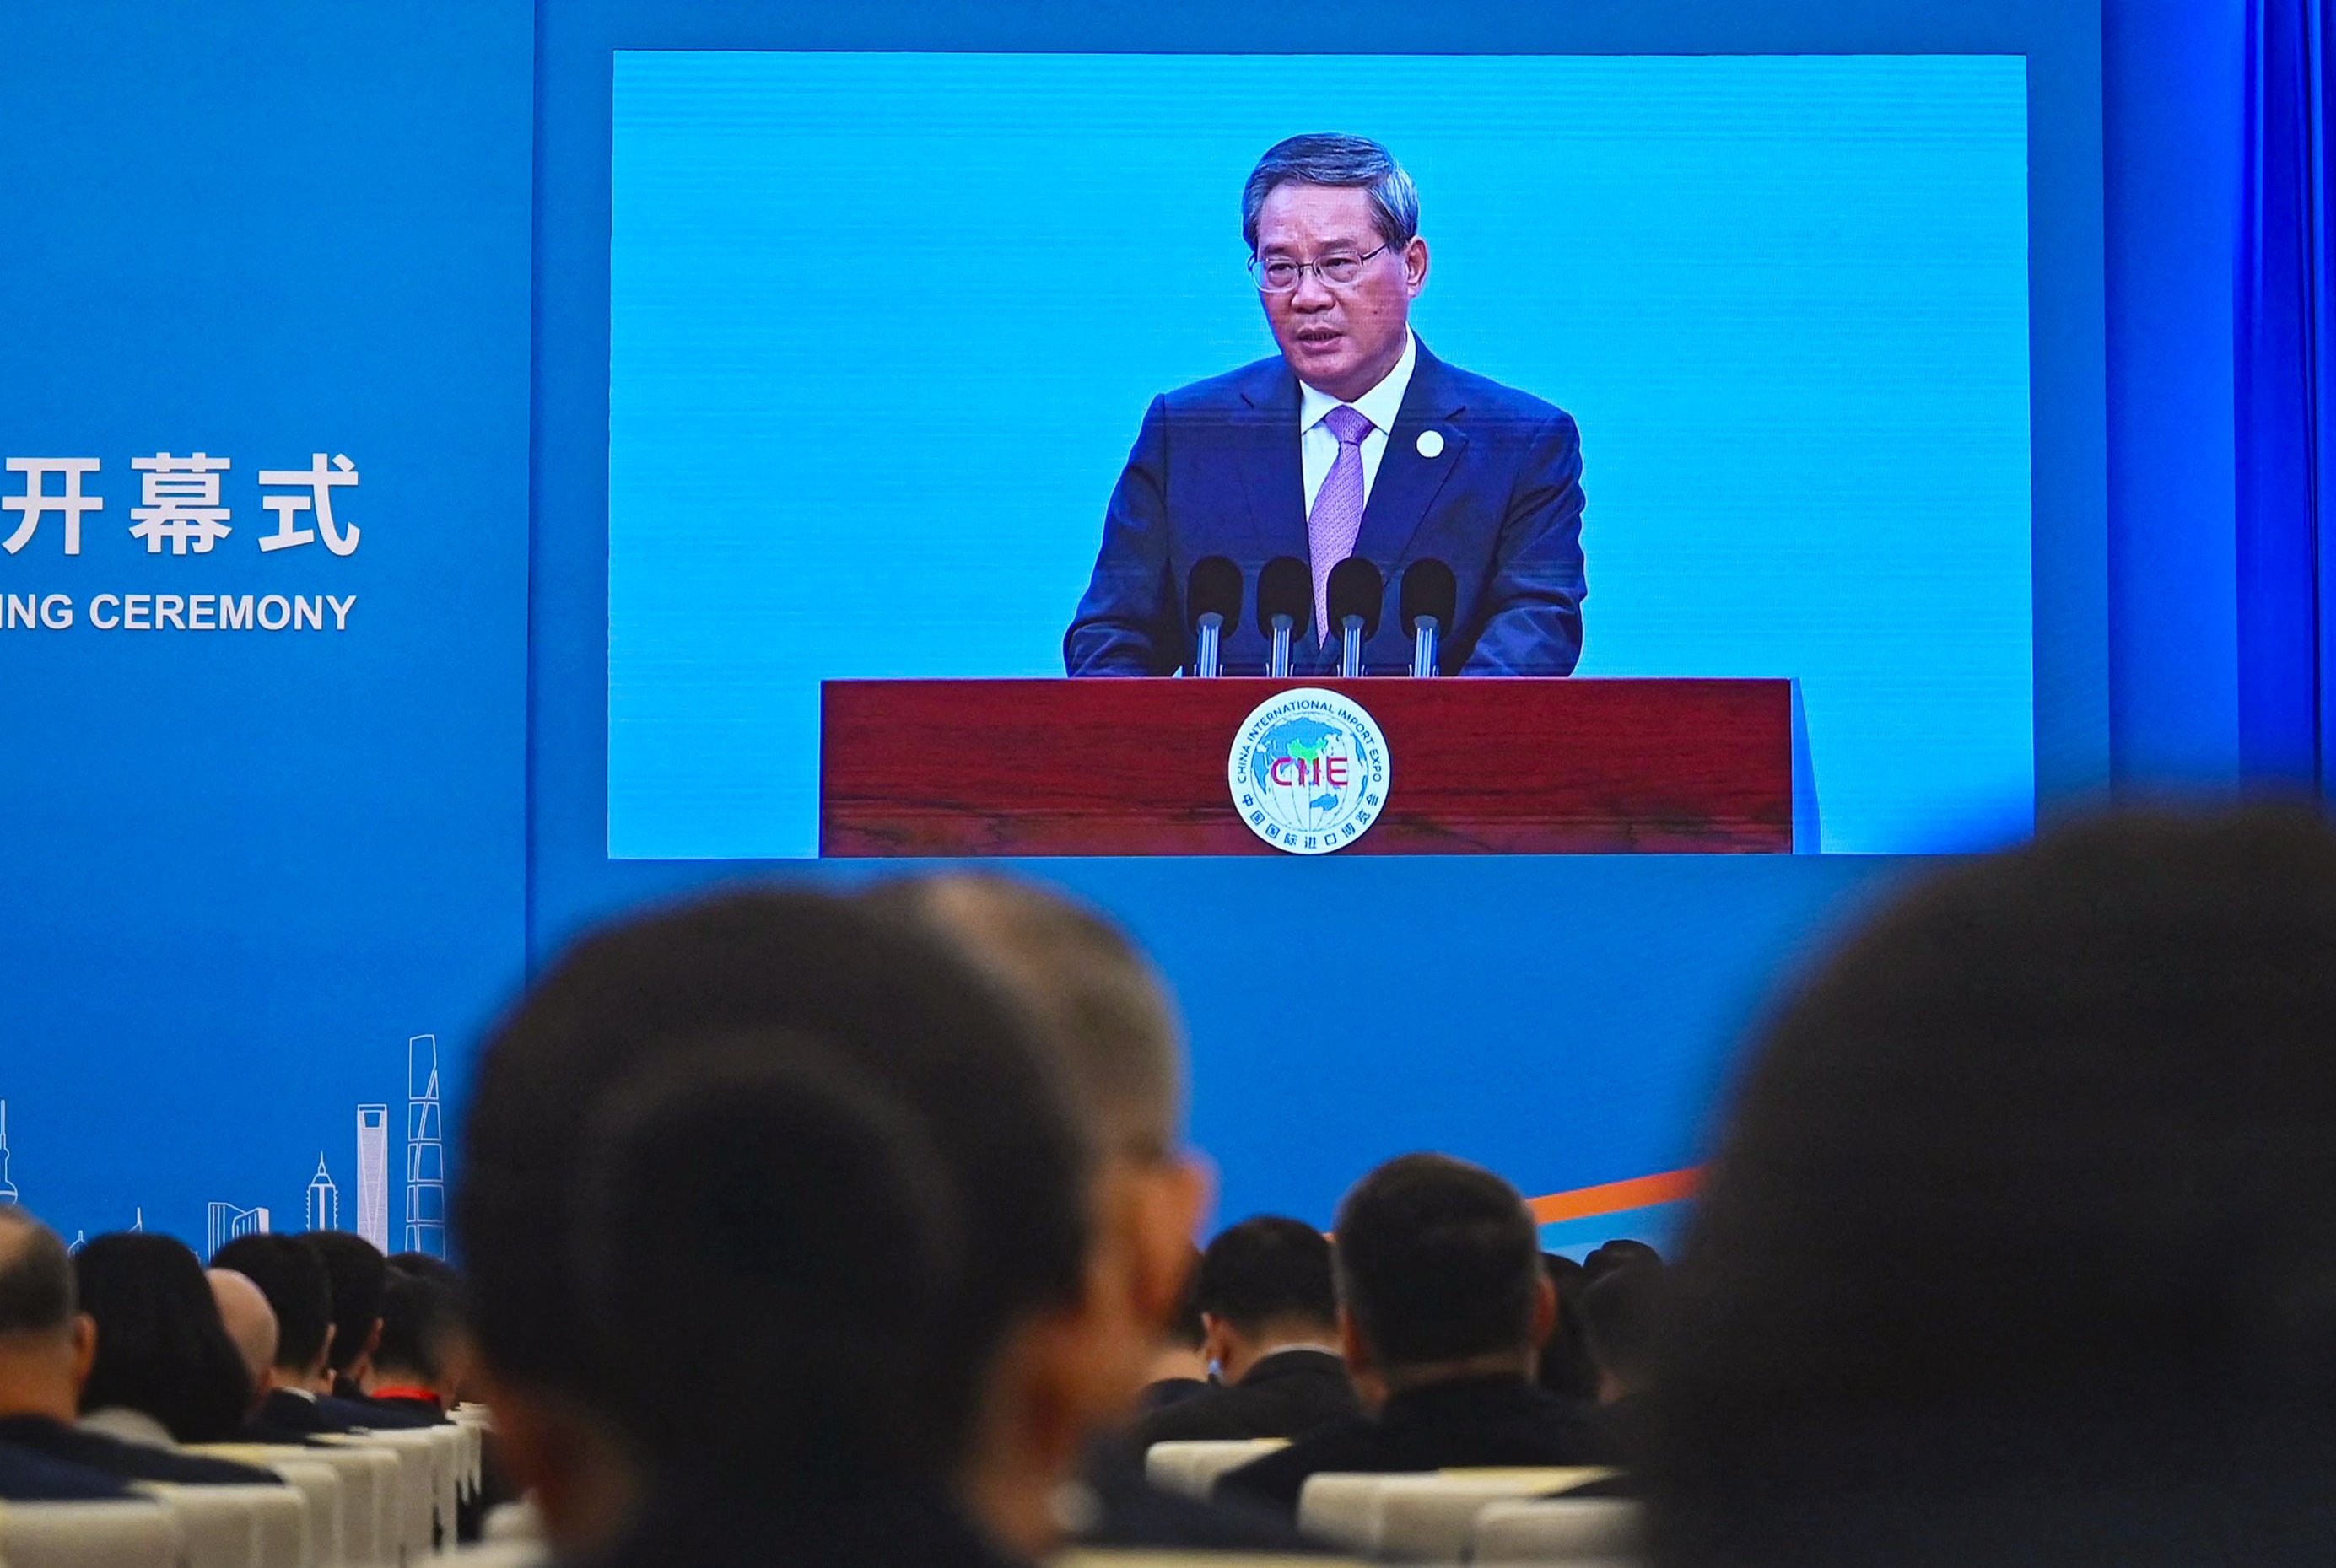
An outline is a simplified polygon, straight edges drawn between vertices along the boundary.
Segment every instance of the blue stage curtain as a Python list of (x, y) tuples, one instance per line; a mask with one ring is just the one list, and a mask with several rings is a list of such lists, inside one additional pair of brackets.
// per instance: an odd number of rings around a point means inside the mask
[(2336, 556), (2323, 479), (2336, 476), (2336, 384), (2331, 384), (2331, 201), (2329, 0), (2248, 0), (2246, 128), (2236, 298), (2237, 579), (2242, 766), (2253, 779), (2336, 784), (2328, 749), (2336, 735)]

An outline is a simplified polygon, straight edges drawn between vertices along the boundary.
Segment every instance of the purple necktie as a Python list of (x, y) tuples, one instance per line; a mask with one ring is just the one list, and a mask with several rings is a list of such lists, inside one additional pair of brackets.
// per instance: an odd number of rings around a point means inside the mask
[(1308, 525), (1318, 637), (1328, 645), (1335, 632), (1328, 624), (1327, 585), (1332, 568), (1353, 553), (1365, 508), (1365, 484), (1360, 443), (1376, 428), (1367, 416), (1349, 405), (1339, 404), (1324, 415), (1322, 422), (1338, 441), (1337, 455), (1317, 494)]

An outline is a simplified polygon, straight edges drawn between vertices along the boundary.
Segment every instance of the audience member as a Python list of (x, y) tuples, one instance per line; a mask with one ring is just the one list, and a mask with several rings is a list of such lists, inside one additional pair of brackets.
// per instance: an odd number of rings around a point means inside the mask
[[(15, 1461), (23, 1456), (118, 1480), (162, 1480), (186, 1483), (274, 1482), (274, 1475), (218, 1460), (178, 1453), (168, 1443), (131, 1442), (97, 1431), (77, 1428), (79, 1392), (95, 1358), (97, 1329), (90, 1316), (79, 1311), (73, 1265), (60, 1238), (20, 1207), (0, 1205), (0, 1499), (57, 1495), (49, 1492), (24, 1491), (24, 1476), (12, 1474)], [(63, 1495), (102, 1495), (108, 1488)]]
[[(911, 916), (942, 934), (1009, 988), (1038, 1017), (1099, 1156), (1089, 1197), (1095, 1238), (1081, 1302), (1089, 1373), (1078, 1407), (1063, 1419), (1045, 1398), (1007, 1385), (994, 1394), (974, 1490), (1000, 1497), (1032, 1496), (1061, 1468), (1061, 1441), (1082, 1427), (1093, 1437), (1077, 1486), (1059, 1489), (1056, 1513), (1088, 1546), (1276, 1550), (1303, 1545), (1282, 1523), (1245, 1509), (1212, 1507), (1152, 1487), (1118, 1433), (1157, 1377), (1161, 1331), (1192, 1281), (1192, 1238), (1208, 1193), (1205, 1171), (1183, 1147), (1184, 1055), (1174, 1009), (1153, 968), (1114, 924), (1065, 894), (997, 876), (955, 873), (883, 883), (866, 901)], [(1052, 1544), (1053, 1521), (1012, 1521), (993, 1505), (984, 1511), (1022, 1549), (1037, 1553)]]
[(1665, 1300), (1648, 1478), (1653, 1560), (1662, 1568), (1852, 1565), (2323, 1563), (2336, 1558), (2336, 833), (2304, 810), (2255, 808), (2211, 816), (2135, 814), (2054, 832), (2029, 847), (1950, 869), (1896, 902), (1808, 980), (1776, 1018), (1742, 1086)]
[(318, 1251), (296, 1235), (258, 1234), (229, 1241), (214, 1254), (214, 1269), (234, 1271), (251, 1281), (266, 1299), (278, 1326), (276, 1358), (261, 1377), (258, 1404), (248, 1421), (246, 1436), (263, 1441), (299, 1443), (315, 1435), (360, 1430), (375, 1424), (392, 1426), (411, 1424), (405, 1417), (394, 1414), (378, 1417), (359, 1404), (316, 1392), (328, 1377), (328, 1347), (336, 1330), (331, 1320), (330, 1276)]
[(1197, 1296), (1209, 1353), (1224, 1385), (1147, 1416), (1134, 1428), (1134, 1441), (1141, 1447), (1158, 1441), (1292, 1437), (1357, 1411), (1355, 1393), (1338, 1349), (1332, 1248), (1318, 1230), (1292, 1219), (1260, 1215), (1228, 1228), (1210, 1242), (1198, 1271)]
[(1541, 1256), (1544, 1273), (1551, 1282), (1556, 1304), (1551, 1329), (1540, 1347), (1536, 1378), (1539, 1386), (1560, 1398), (1586, 1407), (1596, 1402), (1597, 1371), (1588, 1351), (1580, 1316), (1580, 1298), (1589, 1281), (1583, 1264), (1562, 1254), (1545, 1252)]
[(384, 1407), (435, 1423), (442, 1422), (453, 1402), (455, 1353), (460, 1333), (460, 1300), (456, 1287), (442, 1280), (392, 1271), (383, 1297), (379, 1333), (365, 1375), (363, 1400), (369, 1407)]
[(1663, 1261), (1659, 1251), (1651, 1244), (1637, 1239), (1610, 1239), (1591, 1251), (1582, 1261), (1587, 1282), (1593, 1281), (1606, 1273), (1621, 1268), (1646, 1265), (1661, 1268)]
[[(1001, 1561), (948, 1503), (944, 1477), (955, 1456), (945, 1431), (931, 1420), (925, 1370), (947, 1334), (949, 1300), (965, 1264), (951, 1196), (931, 1139), (917, 1119), (827, 1047), (803, 1036), (763, 1034), (675, 1053), (622, 1085), (593, 1120), (574, 1240), (589, 1352), (611, 1373), (602, 1394), (647, 1466), (650, 1523), (617, 1558), (620, 1563), (988, 1563)], [(686, 1343), (725, 1375), (679, 1398), (668, 1367), (639, 1347)], [(767, 1540), (738, 1539), (747, 1518), (768, 1521)]]
[(206, 1271), (206, 1280), (220, 1315), (222, 1325), (242, 1360), (248, 1375), (247, 1414), (255, 1413), (268, 1388), (268, 1376), (276, 1360), (279, 1336), (278, 1324), (264, 1293), (248, 1277), (231, 1270), (215, 1267)]
[[(657, 1555), (658, 1525), (685, 1503), (659, 1488), (641, 1506), (638, 1404), (620, 1396), (649, 1370), (670, 1407), (689, 1407), (706, 1394), (654, 1349), (629, 1345), (613, 1356), (579, 1315), (579, 1264), (570, 1231), (589, 1170), (581, 1148), (616, 1088), (691, 1043), (786, 1031), (818, 1039), (822, 1055), (879, 1084), (930, 1141), (962, 1225), (964, 1268), (933, 1348), (911, 1365), (919, 1419), (949, 1471), (865, 1526), (895, 1525), (900, 1561), (955, 1560), (963, 1543), (942, 1527), (945, 1494), (975, 1499), (981, 1522), (1002, 1543), (1046, 1518), (1053, 1478), (1007, 1497), (980, 1485), (976, 1434), (990, 1429), (998, 1390), (1064, 1424), (1059, 1447), (1072, 1456), (1094, 1377), (1081, 1310), (1086, 1272), (1085, 1150), (1035, 1026), (1011, 998), (929, 935), (852, 901), (800, 892), (751, 892), (714, 899), (604, 931), (571, 948), (496, 1032), (479, 1066), (454, 1210), (497, 1425), (515, 1482), (531, 1485), (554, 1544), (569, 1552), (620, 1540), (625, 1561)], [(690, 1539), (720, 1538), (701, 1557), (769, 1552), (786, 1541), (815, 1545), (821, 1533), (798, 1531), (761, 1492), (742, 1492), (697, 1509)]]
[(26, 1395), (0, 1424), (0, 1440), (128, 1479), (209, 1484), (277, 1484), (271, 1472), (176, 1451), (177, 1444), (222, 1440), (236, 1436), (248, 1405), (246, 1368), (226, 1332), (200, 1261), (182, 1243), (162, 1235), (120, 1233), (99, 1236), (70, 1259), (55, 1234), (16, 1210), (0, 1209), (0, 1271), (13, 1273), (47, 1305), (45, 1377), (22, 1387)]
[(362, 1385), (380, 1334), (382, 1304), (388, 1285), (388, 1267), (383, 1253), (364, 1237), (343, 1231), (307, 1232), (297, 1239), (316, 1251), (326, 1266), (331, 1296), (333, 1331), (327, 1352), (329, 1379), (314, 1391), (353, 1401), (362, 1397)]
[[(1591, 1484), (1600, 1495), (1636, 1495), (1639, 1483), (1636, 1471), (1644, 1449), (1648, 1406), (1654, 1376), (1653, 1340), (1665, 1271), (1660, 1261), (1628, 1261), (1610, 1263), (1593, 1276), (1580, 1300), (1586, 1345), (1597, 1370), (1599, 1407), (1595, 1420), (1608, 1455), (1624, 1466), (1624, 1475)], [(1577, 1488), (1571, 1495), (1582, 1495), (1588, 1489)]]
[(1553, 1290), (1542, 1266), (1534, 1222), (1514, 1187), (1485, 1170), (1447, 1156), (1422, 1154), (1401, 1156), (1372, 1171), (1346, 1196), (1336, 1219), (1336, 1252), (1343, 1355), (1376, 1409), (1330, 1424), (1224, 1475), (1217, 1491), (1293, 1514), (1305, 1478), (1318, 1472), (1423, 1471), (1459, 1466), (1566, 1466), (1598, 1460), (1598, 1437), (1582, 1413), (1533, 1384), (1536, 1347), (1546, 1338), (1554, 1311)]
[(1144, 1416), (1210, 1389), (1212, 1384), (1206, 1350), (1207, 1330), (1202, 1320), (1197, 1296), (1200, 1251), (1195, 1248), (1184, 1287), (1158, 1339), (1138, 1399), (1138, 1413)]

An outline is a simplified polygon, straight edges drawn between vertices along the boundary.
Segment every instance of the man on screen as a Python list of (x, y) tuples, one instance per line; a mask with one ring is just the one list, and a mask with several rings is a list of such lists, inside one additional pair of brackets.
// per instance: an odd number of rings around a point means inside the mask
[(1241, 570), (1245, 609), (1223, 631), (1226, 673), (1263, 673), (1269, 648), (1254, 615), (1259, 572), (1270, 559), (1292, 556), (1310, 568), (1314, 601), (1292, 655), (1296, 672), (1335, 672), (1340, 639), (1324, 634), (1330, 569), (1351, 554), (1368, 560), (1386, 578), (1381, 615), (1363, 654), (1370, 673), (1407, 671), (1413, 648), (1399, 611), (1399, 582), (1412, 562), (1440, 560), (1457, 580), (1456, 609), (1441, 641), (1439, 669), (1449, 675), (1567, 676), (1579, 661), (1584, 591), (1580, 443), (1573, 419), (1552, 404), (1440, 362), (1410, 330), (1409, 307), (1426, 281), (1429, 257), (1412, 180), (1382, 145), (1358, 136), (1311, 133), (1280, 141), (1262, 157), (1243, 190), (1243, 239), (1279, 355), (1154, 398), (1108, 507), (1098, 562), (1064, 643), (1070, 675), (1172, 675), (1192, 658), (1186, 588), (1195, 560), (1223, 555)]

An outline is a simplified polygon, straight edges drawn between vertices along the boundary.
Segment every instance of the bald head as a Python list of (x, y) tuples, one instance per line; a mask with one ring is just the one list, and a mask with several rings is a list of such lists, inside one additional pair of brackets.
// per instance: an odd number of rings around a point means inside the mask
[(205, 1275), (229, 1335), (248, 1372), (255, 1389), (276, 1360), (279, 1335), (277, 1317), (266, 1295), (250, 1278), (233, 1270), (212, 1268)]
[(871, 901), (925, 922), (1006, 983), (1039, 1016), (1108, 1155), (1158, 1158), (1179, 1146), (1183, 1107), (1181, 1029), (1169, 997), (1153, 967), (1119, 930), (1096, 911), (1055, 891), (990, 874), (949, 873), (883, 883), (868, 895)]

